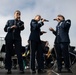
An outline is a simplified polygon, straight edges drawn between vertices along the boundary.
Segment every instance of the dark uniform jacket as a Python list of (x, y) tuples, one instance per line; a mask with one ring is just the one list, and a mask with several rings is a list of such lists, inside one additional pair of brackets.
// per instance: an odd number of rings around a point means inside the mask
[(31, 29), (30, 27), (31, 32), (29, 38), (29, 40), (38, 41), (40, 41), (40, 33), (41, 35), (40, 27), (44, 25), (44, 23), (42, 22), (39, 23), (35, 20), (33, 18), (30, 24)]
[[(12, 20), (8, 20), (6, 25), (5, 26), (4, 31), (8, 33), (7, 34), (5, 38), (6, 40), (9, 39), (13, 39), (13, 40), (17, 39), (21, 39), (20, 34), (21, 30), (25, 29), (24, 28), (24, 22), (20, 20), (16, 20), (14, 19)], [(12, 26), (15, 25), (18, 27), (15, 29), (11, 29), (11, 25)]]
[(69, 20), (65, 20), (67, 21), (64, 20), (60, 22), (59, 22), (56, 28), (56, 29), (57, 30), (52, 33), (56, 35), (55, 42), (56, 43), (70, 43), (69, 34), (69, 30), (71, 25), (71, 21)]

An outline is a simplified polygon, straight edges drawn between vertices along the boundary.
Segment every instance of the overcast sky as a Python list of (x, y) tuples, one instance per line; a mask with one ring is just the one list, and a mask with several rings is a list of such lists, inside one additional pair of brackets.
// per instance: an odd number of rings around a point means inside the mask
[(69, 32), (71, 43), (69, 43), (73, 46), (76, 46), (76, 0), (0, 0), (0, 37), (5, 37), (6, 33), (5, 31), (4, 33), (4, 28), (7, 21), (7, 20), (15, 18), (13, 17), (14, 15), (14, 11), (16, 10), (20, 10), (22, 14), (21, 15), (21, 20), (23, 20), (25, 24), (24, 27), (25, 25), (25, 30), (21, 32), (22, 40), (22, 44), (24, 47), (27, 43), (28, 37), (29, 39), (30, 29), (30, 22), (32, 18), (34, 18), (35, 15), (39, 14), (44, 18), (49, 20), (50, 21), (45, 23), (45, 24), (41, 29), (42, 31), (46, 31), (47, 33), (41, 36), (41, 39), (45, 41), (47, 41), (45, 40), (49, 41), (51, 47), (53, 46), (55, 37), (52, 33), (52, 32), (49, 31), (49, 27), (53, 27), (55, 30), (55, 28), (57, 24), (57, 22), (53, 21), (53, 17), (54, 18), (59, 14), (60, 14), (64, 15), (66, 19), (71, 19), (72, 24), (71, 25), (70, 32)]

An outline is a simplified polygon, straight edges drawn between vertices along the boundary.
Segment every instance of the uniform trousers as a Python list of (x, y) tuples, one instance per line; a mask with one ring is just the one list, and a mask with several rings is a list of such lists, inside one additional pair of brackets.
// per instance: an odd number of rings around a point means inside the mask
[(17, 55), (18, 61), (19, 66), (20, 70), (23, 70), (23, 61), (21, 51), (21, 40), (19, 39), (15, 40), (5, 40), (6, 44), (6, 51), (5, 64), (5, 68), (9, 70), (11, 70), (12, 66), (12, 59), (11, 61), (13, 49), (13, 44), (15, 46), (15, 50)]
[(44, 69), (44, 64), (43, 51), (41, 44), (41, 42), (34, 41), (30, 41), (30, 47), (31, 53), (30, 58), (31, 56), (31, 69), (34, 70), (35, 70), (35, 66), (36, 68), (35, 63), (36, 65), (35, 59), (37, 59), (38, 69)]
[(69, 57), (69, 53), (68, 49), (69, 45), (68, 43), (58, 43), (56, 44), (55, 45), (55, 50), (57, 59), (58, 69), (61, 70), (62, 68), (62, 57), (63, 57), (65, 65), (65, 68), (68, 69), (69, 69), (70, 65)]

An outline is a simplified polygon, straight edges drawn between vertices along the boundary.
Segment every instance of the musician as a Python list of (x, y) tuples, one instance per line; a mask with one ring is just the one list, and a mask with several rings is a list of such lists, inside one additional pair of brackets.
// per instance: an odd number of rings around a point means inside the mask
[(65, 17), (62, 15), (58, 15), (57, 18), (53, 19), (58, 22), (58, 25), (56, 27), (56, 32), (53, 28), (49, 28), (50, 32), (51, 30), (56, 37), (55, 40), (55, 48), (57, 57), (58, 71), (59, 72), (61, 72), (62, 68), (62, 56), (64, 59), (65, 67), (68, 71), (69, 72), (70, 72), (70, 68), (69, 70), (70, 65), (69, 60), (69, 56), (68, 47), (70, 43), (69, 32), (69, 31), (71, 24), (71, 20), (67, 19), (69, 20), (65, 20)]
[(15, 49), (17, 54), (19, 67), (20, 69), (20, 73), (24, 73), (23, 62), (22, 55), (21, 54), (21, 50), (22, 42), (20, 34), (23, 29), (24, 31), (24, 23), (25, 22), (21, 21), (20, 16), (21, 18), (21, 12), (18, 10), (17, 9), (14, 13), (14, 19), (10, 20), (8, 20), (4, 28), (4, 31), (8, 33), (7, 34), (5, 38), (6, 48), (6, 54), (5, 63), (5, 67), (8, 71), (6, 72), (9, 74), (11, 74), (12, 63), (11, 59), (12, 55), (13, 44), (15, 47)]
[[(31, 55), (31, 67), (32, 73), (36, 73), (35, 63), (35, 59), (37, 58), (38, 68), (38, 73), (44, 73), (45, 72), (44, 69), (44, 64), (43, 55), (43, 51), (41, 45), (40, 35), (46, 32), (43, 31), (42, 33), (40, 29), (44, 24), (44, 19), (41, 20), (41, 16), (40, 15), (36, 15), (34, 19), (32, 19), (30, 24), (31, 30), (31, 32), (29, 38), (30, 45)], [(38, 21), (42, 20), (41, 21), (41, 22)], [(36, 57), (36, 56), (37, 56), (38, 57)]]

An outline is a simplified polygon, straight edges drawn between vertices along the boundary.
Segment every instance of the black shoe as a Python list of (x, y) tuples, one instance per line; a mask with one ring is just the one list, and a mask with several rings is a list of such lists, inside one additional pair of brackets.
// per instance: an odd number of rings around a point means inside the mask
[(11, 74), (12, 73), (10, 69), (9, 71), (8, 69), (7, 74)]
[(48, 72), (47, 71), (42, 69), (39, 69), (38, 72), (39, 74), (44, 73)]
[(72, 73), (73, 72), (69, 69), (67, 69), (68, 73)]
[(32, 70), (32, 74), (35, 74), (36, 72), (36, 70)]
[(20, 74), (24, 74), (24, 70), (20, 70)]

